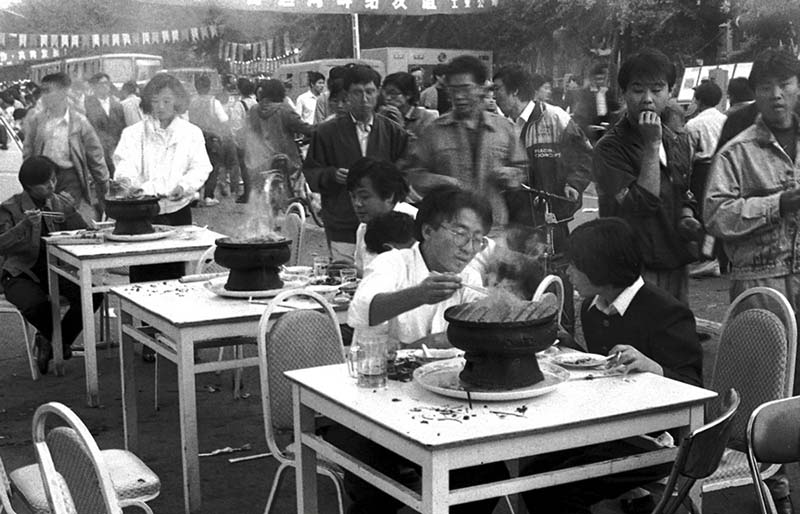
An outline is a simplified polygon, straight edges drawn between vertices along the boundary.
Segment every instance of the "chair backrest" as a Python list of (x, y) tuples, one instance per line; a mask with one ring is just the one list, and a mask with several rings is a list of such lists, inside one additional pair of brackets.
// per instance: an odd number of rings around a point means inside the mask
[[(793, 310), (784, 296), (774, 289), (759, 287), (747, 290), (734, 300), (729, 308), (724, 322), (712, 380), (711, 388), (721, 394), (732, 388), (736, 389), (741, 397), (741, 406), (734, 418), (729, 447), (742, 451), (746, 448), (746, 427), (748, 418), (755, 408), (765, 402), (791, 396), (794, 382), (797, 328)], [(718, 402), (712, 402), (710, 415), (716, 415)], [(739, 309), (747, 299), (748, 308)]]
[(297, 213), (297, 208), (294, 208), (298, 203), (291, 204), (284, 217), (282, 233), (288, 239), (292, 241), (291, 246), (291, 256), (288, 265), (293, 266), (297, 265), (299, 261), (302, 240), (305, 229), (305, 224), (303, 220)]
[[(276, 296), (262, 315), (257, 333), (261, 384), (262, 406), (267, 443), (274, 456), (280, 460), (289, 460), (275, 441), (276, 431), (290, 431), (293, 426), (293, 416), (291, 382), (283, 375), (284, 371), (340, 363), (344, 363), (344, 350), (341, 333), (336, 316), (331, 306), (322, 296), (308, 290), (294, 290), (283, 292)], [(317, 303), (321, 309), (305, 309), (291, 310), (274, 319), (270, 319), (283, 301), (295, 298), (311, 300)]]
[(216, 263), (214, 259), (214, 253), (216, 249), (216, 245), (212, 245), (206, 250), (198, 260), (195, 269), (196, 274), (213, 273), (229, 271), (228, 269)]
[(767, 402), (755, 409), (749, 419), (747, 427), (748, 461), (753, 478), (758, 502), (763, 512), (769, 512), (766, 506), (766, 500), (764, 492), (766, 488), (759, 472), (759, 463), (782, 464), (800, 461), (800, 396)]
[[(56, 402), (50, 402), (39, 407), (34, 414), (33, 423), (33, 441), (51, 512), (55, 514), (68, 514), (72, 512), (87, 513), (122, 514), (109, 472), (106, 467), (97, 444), (87, 428), (77, 415), (64, 405)], [(74, 510), (71, 511), (63, 496), (57, 493), (58, 484), (57, 473), (62, 476), (69, 490), (69, 495), (74, 503)], [(58, 426), (47, 431), (45, 426), (50, 416), (58, 418), (61, 423), (65, 422), (67, 426)]]
[(565, 300), (565, 290), (562, 279), (555, 275), (547, 275), (541, 281), (533, 295), (532, 300), (536, 301), (540, 300), (543, 295), (551, 289), (555, 289), (555, 293), (559, 302), (558, 319), (559, 324), (561, 323)]
[(0, 459), (0, 514), (16, 514), (11, 505), (10, 497), (12, 493), (11, 489), (11, 485), (3, 464), (2, 459)]

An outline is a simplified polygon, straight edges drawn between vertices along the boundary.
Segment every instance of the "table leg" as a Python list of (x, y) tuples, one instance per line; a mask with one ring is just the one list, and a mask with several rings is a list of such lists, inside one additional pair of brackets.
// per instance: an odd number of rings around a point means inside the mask
[[(691, 421), (689, 427), (683, 429), (680, 435), (681, 439), (704, 424), (704, 406), (694, 406), (691, 411)], [(697, 513), (702, 514), (702, 480), (698, 480), (691, 488), (688, 496), (697, 508)]]
[(180, 424), (182, 452), (185, 510), (187, 514), (199, 511), (201, 504), (201, 498), (198, 449), (198, 438), (195, 382), (193, 341), (180, 338), (177, 342), (178, 356), (179, 407), (181, 419)]
[(314, 450), (300, 443), (303, 433), (314, 434), (315, 428), (314, 410), (301, 404), (299, 385), (293, 384), (292, 388), (294, 411), (294, 430), (295, 442), (299, 444), (296, 456), (296, 483), (297, 513), (312, 514), (318, 513), (317, 476), (317, 456)]
[(59, 298), (60, 296), (59, 283), (59, 276), (53, 269), (56, 265), (54, 257), (48, 251), (47, 256), (48, 282), (48, 293), (50, 298), (52, 322), (53, 329), (51, 339), (51, 344), (53, 349), (54, 369), (57, 376), (63, 376), (64, 372), (62, 338), (60, 304)]
[[(118, 308), (120, 318), (117, 330), (117, 337), (119, 342), (121, 385), (125, 448), (135, 454), (138, 450), (138, 421), (137, 388), (134, 364), (135, 360), (134, 347), (134, 341), (128, 337), (123, 337), (123, 311), (122, 302), (120, 302)], [(130, 326), (134, 326), (132, 318), (126, 316), (130, 321)]]
[(82, 264), (80, 274), (80, 282), (82, 317), (83, 327), (82, 326), (87, 395), (87, 402), (89, 406), (94, 407), (99, 406), (99, 394), (97, 360), (96, 337), (93, 303), (92, 300), (93, 286), (92, 281), (92, 268), (87, 264)]
[(446, 499), (449, 495), (449, 468), (446, 461), (443, 457), (430, 454), (426, 460), (422, 465), (421, 490), (422, 496), (422, 514), (449, 514), (449, 508)]

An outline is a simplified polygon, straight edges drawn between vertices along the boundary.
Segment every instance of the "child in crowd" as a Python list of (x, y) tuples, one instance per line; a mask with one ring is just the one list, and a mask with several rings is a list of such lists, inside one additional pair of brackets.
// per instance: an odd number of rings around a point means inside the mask
[(414, 219), (408, 214), (396, 211), (391, 211), (375, 217), (367, 223), (364, 235), (364, 242), (367, 251), (375, 255), (394, 249), (410, 248), (416, 241), (414, 234)]

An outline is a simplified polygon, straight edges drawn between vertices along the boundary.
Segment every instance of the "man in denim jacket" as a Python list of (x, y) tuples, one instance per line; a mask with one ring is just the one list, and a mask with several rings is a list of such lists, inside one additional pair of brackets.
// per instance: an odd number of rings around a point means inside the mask
[[(759, 112), (756, 122), (726, 144), (713, 160), (704, 205), (704, 214), (707, 231), (722, 240), (732, 263), (730, 294), (731, 300), (747, 289), (757, 286), (767, 286), (783, 293), (796, 311), (800, 305), (800, 259), (798, 252), (800, 197), (800, 130), (795, 110), (800, 92), (800, 61), (787, 51), (770, 49), (761, 53), (754, 62), (749, 81), (756, 94), (756, 102)], [(793, 512), (789, 498), (788, 481), (785, 476), (776, 476), (769, 485), (779, 512)], [(799, 383), (795, 378), (795, 395)]]

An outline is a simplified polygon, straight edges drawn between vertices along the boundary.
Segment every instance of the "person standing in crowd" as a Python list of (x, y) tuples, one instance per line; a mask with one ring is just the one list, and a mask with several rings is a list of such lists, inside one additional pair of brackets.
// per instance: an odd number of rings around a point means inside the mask
[[(24, 161), (19, 172), (19, 180), (24, 191), (4, 201), (0, 207), (0, 255), (3, 259), (0, 280), (6, 299), (20, 310), (25, 320), (37, 329), (35, 340), (37, 365), (41, 374), (46, 374), (53, 354), (51, 342), (53, 327), (49, 294), (46, 245), (41, 238), (57, 231), (88, 228), (86, 222), (76, 210), (72, 201), (68, 196), (55, 192), (56, 177), (59, 167), (46, 156), (35, 156)], [(60, 296), (66, 298), (69, 306), (61, 322), (64, 359), (70, 359), (72, 355), (71, 344), (82, 331), (81, 299), (80, 288), (71, 281), (58, 277)], [(96, 311), (102, 301), (102, 294), (96, 293), (93, 297), (93, 306)], [(42, 211), (61, 213), (61, 217), (43, 216)]]
[[(569, 238), (567, 248), (570, 275), (583, 300), (581, 311), (581, 325), (588, 351), (610, 356), (618, 353), (619, 373), (648, 372), (698, 387), (702, 386), (702, 349), (698, 340), (694, 315), (688, 306), (642, 278), (641, 269), (643, 262), (638, 243), (639, 236), (624, 220), (617, 218), (599, 218), (578, 226)], [(529, 512), (553, 514), (590, 514), (590, 507), (601, 500), (614, 498), (637, 487), (660, 480), (669, 474), (673, 463), (665, 463), (525, 492), (521, 494)], [(632, 443), (628, 438), (591, 445), (535, 456), (523, 470), (522, 475), (543, 473), (552, 470), (620, 458), (659, 449), (660, 444), (642, 439)], [(656, 505), (652, 504), (648, 508), (632, 512), (651, 512)]]
[(237, 81), (237, 88), (241, 97), (233, 106), (231, 110), (230, 121), (230, 125), (236, 146), (236, 152), (239, 169), (239, 173), (242, 183), (243, 190), (241, 195), (237, 197), (236, 203), (248, 204), (251, 187), (251, 179), (246, 162), (247, 117), (248, 111), (258, 103), (254, 96), (255, 90), (255, 86), (251, 80), (245, 77), (240, 77)]
[(314, 71), (308, 71), (308, 78), (309, 90), (298, 96), (296, 104), (297, 111), (300, 117), (305, 123), (314, 124), (314, 120), (317, 102), (320, 96), (325, 89), (325, 77), (321, 73)]
[(418, 95), (423, 91), (424, 87), (424, 69), (418, 65), (414, 65), (409, 67), (408, 71), (414, 78), (416, 90)]
[[(723, 147), (712, 162), (704, 206), (704, 214), (707, 230), (723, 241), (725, 250), (732, 264), (730, 291), (731, 301), (748, 289), (759, 286), (770, 287), (784, 294), (796, 313), (800, 307), (800, 259), (795, 248), (800, 229), (797, 214), (800, 209), (800, 190), (796, 178), (799, 170), (796, 159), (800, 153), (800, 129), (795, 111), (800, 97), (800, 61), (786, 49), (770, 49), (762, 52), (755, 58), (749, 78), (758, 112), (755, 124), (744, 130)], [(788, 476), (780, 472), (767, 483), (780, 514), (792, 512)], [(794, 394), (798, 394), (800, 386), (796, 373)]]
[(687, 265), (695, 259), (702, 226), (695, 215), (696, 204), (689, 188), (691, 172), (691, 151), (687, 133), (674, 131), (661, 121), (676, 77), (674, 65), (662, 52), (652, 49), (644, 49), (627, 58), (620, 67), (618, 81), (626, 103), (627, 113), (596, 145), (594, 153), (594, 174), (598, 192), (599, 213), (601, 217), (617, 216), (625, 219), (637, 234), (643, 255), (644, 279), (668, 292), (688, 305), (688, 278)]
[(729, 80), (727, 91), (729, 102), (729, 106), (725, 114), (729, 115), (748, 105), (752, 104), (754, 100), (754, 92), (750, 86), (747, 78), (743, 77), (737, 77)]
[(322, 194), (322, 214), (331, 255), (334, 260), (352, 260), (355, 249), (355, 238), (358, 221), (345, 186), (350, 167), (361, 157), (396, 162), (405, 155), (409, 136), (400, 126), (381, 115), (375, 114), (381, 80), (380, 75), (373, 69), (363, 64), (354, 64), (346, 66), (342, 87), (347, 96), (347, 112), (319, 125), (312, 138), (305, 161), (303, 171), (312, 191)]
[(410, 73), (398, 72), (389, 75), (383, 80), (382, 93), (386, 103), (381, 109), (381, 113), (403, 126), (408, 133), (411, 142), (415, 141), (426, 127), (432, 123), (438, 116), (438, 112), (418, 106), (419, 96), (414, 78)]
[[(147, 195), (159, 196), (159, 214), (154, 218), (153, 223), (176, 226), (193, 224), (190, 204), (211, 173), (213, 167), (205, 150), (206, 141), (201, 129), (181, 117), (189, 103), (189, 97), (179, 80), (167, 73), (160, 73), (148, 82), (142, 92), (142, 108), (145, 115), (143, 120), (123, 130), (121, 138), (114, 155), (116, 167), (116, 180), (125, 185), (141, 189)], [(129, 276), (131, 282), (177, 279), (184, 274), (184, 262), (168, 262), (158, 264), (130, 267)], [(145, 348), (141, 358), (151, 363), (155, 358), (153, 351)]]
[(210, 92), (211, 83), (210, 78), (204, 74), (196, 78), (195, 85), (198, 96), (191, 101), (188, 108), (188, 118), (190, 122), (198, 126), (202, 130), (206, 143), (206, 150), (213, 167), (204, 187), (203, 196), (200, 206), (210, 207), (218, 205), (220, 201), (215, 198), (215, 193), (219, 171), (224, 164), (222, 142), (229, 130), (228, 124), (228, 117), (221, 103)]
[(436, 110), (441, 115), (450, 111), (452, 104), (446, 85), (447, 65), (443, 64), (438, 64), (433, 69), (434, 83), (429, 87), (423, 90), (420, 94), (420, 104), (427, 109)]
[(329, 75), (326, 82), (327, 88), (318, 98), (316, 104), (314, 118), (314, 124), (317, 125), (335, 116), (339, 113), (345, 111), (341, 107), (344, 105), (343, 78), (345, 71), (345, 66), (335, 66), (329, 70)]
[(573, 113), (573, 117), (581, 129), (589, 138), (592, 143), (596, 142), (603, 133), (599, 130), (592, 127), (613, 122), (613, 115), (620, 108), (612, 91), (607, 85), (608, 67), (603, 64), (597, 64), (591, 70), (591, 80), (588, 86), (578, 91)]
[[(526, 152), (528, 164), (524, 181), (531, 187), (567, 199), (551, 201), (551, 209), (557, 220), (565, 220), (571, 217), (580, 206), (582, 193), (591, 181), (591, 169), (592, 149), (586, 137), (565, 111), (542, 100), (534, 100), (548, 95), (541, 91), (547, 80), (539, 75), (532, 78), (519, 64), (501, 68), (493, 77), (499, 105), (515, 125), (517, 135)], [(519, 190), (506, 193), (506, 198), (509, 208), (509, 224), (539, 229), (538, 240), (546, 241), (546, 235), (539, 227), (546, 227), (545, 205), (528, 192)], [(553, 255), (549, 264), (564, 282), (566, 298), (570, 298), (572, 294), (572, 285), (565, 271), (564, 248), (569, 231), (567, 222), (553, 225)], [(566, 301), (561, 324), (568, 332), (574, 333), (574, 303)]]
[(125, 126), (130, 126), (142, 120), (143, 114), (140, 106), (141, 100), (138, 95), (138, 87), (135, 81), (129, 81), (124, 83), (121, 89), (122, 97), (121, 103), (123, 110), (125, 122)]
[[(690, 189), (697, 201), (699, 213), (702, 217), (702, 208), (709, 169), (716, 149), (719, 137), (726, 119), (726, 115), (720, 112), (716, 107), (722, 99), (722, 90), (714, 83), (709, 81), (695, 88), (693, 100), (696, 106), (696, 116), (686, 123), (693, 155), (693, 162)], [(690, 276), (696, 278), (707, 276), (720, 276), (720, 270), (719, 263), (715, 258), (698, 264), (691, 269)]]
[(265, 79), (259, 84), (256, 93), (259, 103), (247, 112), (245, 140), (245, 150), (246, 168), (250, 170), (266, 170), (274, 168), (273, 159), (279, 155), (284, 155), (288, 160), (289, 173), (300, 173), (302, 158), (295, 140), (295, 134), (312, 135), (315, 127), (302, 121), (299, 115), (284, 102), (286, 94), (283, 83), (275, 79)]
[(44, 76), (41, 85), (41, 109), (32, 113), (26, 120), (26, 132), (23, 147), (23, 158), (42, 155), (49, 157), (59, 168), (56, 173), (56, 193), (65, 192), (72, 198), (79, 210), (87, 218), (101, 219), (104, 209), (103, 204), (108, 185), (109, 175), (105, 160), (103, 147), (96, 133), (85, 116), (76, 111), (70, 106), (68, 98), (71, 80), (65, 73), (60, 72)]
[(87, 96), (84, 101), (85, 115), (95, 130), (100, 140), (104, 150), (105, 160), (111, 179), (114, 175), (114, 166), (112, 156), (122, 132), (126, 125), (123, 107), (117, 99), (111, 93), (112, 84), (108, 75), (104, 72), (100, 72), (91, 77), (89, 82), (94, 95)]
[(551, 98), (552, 100), (552, 77), (546, 75), (536, 74), (531, 78), (531, 84), (533, 91), (533, 101), (546, 103), (552, 105)]
[(453, 102), (453, 110), (431, 123), (412, 147), (406, 165), (410, 184), (414, 192), (423, 197), (433, 188), (443, 185), (453, 185), (476, 191), (481, 191), (491, 204), (493, 217), (496, 225), (503, 226), (508, 223), (509, 215), (503, 192), (519, 188), (524, 174), (525, 158), (523, 146), (519, 141), (512, 124), (501, 116), (487, 112), (483, 103), (483, 91), (487, 76), (486, 68), (476, 57), (464, 55), (454, 58), (447, 67), (446, 84)]

